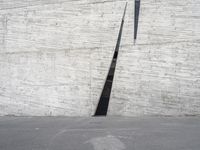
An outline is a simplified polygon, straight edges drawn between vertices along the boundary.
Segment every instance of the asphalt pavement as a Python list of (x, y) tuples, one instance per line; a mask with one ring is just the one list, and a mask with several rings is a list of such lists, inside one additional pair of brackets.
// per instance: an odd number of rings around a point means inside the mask
[(200, 117), (129, 117), (93, 117), (89, 118), (73, 117), (4, 117), (0, 117), (0, 150), (200, 150)]

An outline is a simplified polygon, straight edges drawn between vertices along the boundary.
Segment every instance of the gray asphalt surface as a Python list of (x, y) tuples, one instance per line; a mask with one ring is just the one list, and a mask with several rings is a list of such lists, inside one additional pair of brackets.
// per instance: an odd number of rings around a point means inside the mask
[(103, 117), (91, 118), (86, 118), (46, 117), (0, 117), (0, 150), (200, 150), (200, 117), (149, 117), (141, 118), (143, 117), (135, 118), (111, 117), (101, 118)]

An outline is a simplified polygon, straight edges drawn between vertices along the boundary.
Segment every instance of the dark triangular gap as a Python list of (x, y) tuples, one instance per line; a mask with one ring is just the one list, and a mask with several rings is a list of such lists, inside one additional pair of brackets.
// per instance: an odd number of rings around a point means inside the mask
[(118, 36), (117, 43), (116, 45), (114, 54), (112, 60), (109, 70), (104, 87), (103, 86), (103, 91), (102, 91), (100, 99), (95, 113), (94, 116), (105, 116), (107, 115), (107, 111), (108, 109), (110, 96), (112, 88), (112, 85), (114, 77), (115, 70), (117, 61), (118, 53), (120, 45), (122, 33), (124, 21), (126, 11), (127, 3), (126, 3), (123, 16), (122, 19), (120, 29)]
[(139, 17), (140, 9), (140, 0), (135, 0), (135, 9), (134, 22), (134, 42), (137, 38), (138, 26)]

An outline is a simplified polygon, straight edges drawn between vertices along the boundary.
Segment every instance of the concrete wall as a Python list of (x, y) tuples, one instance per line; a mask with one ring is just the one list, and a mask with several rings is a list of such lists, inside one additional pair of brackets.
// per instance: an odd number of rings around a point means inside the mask
[(109, 113), (111, 115), (126, 115), (130, 116), (141, 115), (196, 115), (200, 114), (200, 8), (200, 0), (187, 0), (183, 1), (177, 0), (141, 0), (141, 10), (139, 24), (138, 38), (135, 46), (131, 45), (133, 34), (132, 10), (129, 2), (129, 12), (124, 29), (124, 35), (122, 39), (122, 47), (120, 52), (114, 84)]
[[(96, 108), (109, 67), (116, 42), (119, 28), (124, 7), (126, 1), (120, 0), (111, 1), (93, 0), (8, 0), (0, 2), (0, 115), (31, 115), (35, 116), (42, 115), (90, 116), (93, 115)], [(130, 116), (145, 115), (193, 115), (200, 114), (200, 12), (199, 8), (200, 4), (199, 0), (184, 0), (186, 1), (172, 0), (163, 1), (157, 0), (141, 0), (141, 11), (140, 15), (138, 37), (136, 45), (133, 45), (133, 30), (134, 0), (129, 0), (121, 45), (116, 72), (114, 80), (113, 90), (110, 102), (108, 115), (126, 115)]]
[(0, 46), (0, 115), (49, 115), (86, 116), (93, 115), (94, 113), (107, 71), (116, 41), (124, 6), (124, 2), (105, 2), (89, 0), (85, 1), (64, 0), (60, 1), (56, 0), (43, 0), (39, 1), (35, 0), (30, 1), (16, 0), (1, 1), (0, 8), (0, 39), (1, 43)]

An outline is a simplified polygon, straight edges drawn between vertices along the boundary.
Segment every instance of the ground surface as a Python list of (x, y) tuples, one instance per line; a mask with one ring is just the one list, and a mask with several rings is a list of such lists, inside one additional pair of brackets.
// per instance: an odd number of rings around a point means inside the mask
[(97, 118), (76, 118), (54, 117), (0, 117), (0, 150), (200, 150), (200, 117), (179, 117), (173, 118), (167, 117), (163, 118), (159, 117), (139, 118), (121, 118), (117, 117)]

